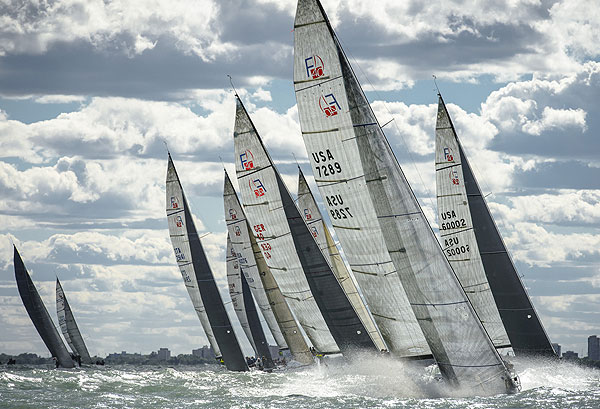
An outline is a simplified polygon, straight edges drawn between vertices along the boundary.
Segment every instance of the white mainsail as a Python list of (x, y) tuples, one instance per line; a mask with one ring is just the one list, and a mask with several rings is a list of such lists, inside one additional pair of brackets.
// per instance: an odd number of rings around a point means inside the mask
[[(295, 23), (295, 55), (294, 78), (301, 127), (316, 178), (324, 181), (318, 186), (344, 184), (353, 178), (364, 182), (361, 188), (347, 193), (342, 206), (331, 201), (331, 193), (322, 188), (328, 208), (342, 219), (358, 214), (349, 197), (368, 194), (384, 239), (384, 244), (395, 268), (393, 276), (401, 282), (418, 322), (443, 376), (449, 381), (477, 394), (493, 394), (516, 390), (516, 385), (481, 323), (439, 245), (368, 103), (318, 0), (299, 0)], [(317, 139), (325, 140), (332, 146), (328, 150), (311, 144)], [(336, 230), (346, 251), (352, 252), (338, 229)], [(366, 295), (371, 290), (359, 284)], [(363, 237), (364, 242), (371, 237)]]
[(440, 234), (442, 249), (453, 268), (482, 323), (497, 349), (503, 348), (502, 353), (510, 352), (511, 345), (503, 324), (485, 273), (473, 227), (464, 180), (458, 143), (448, 115), (440, 95), (439, 100), (435, 136), (435, 152), (436, 186)]
[(180, 259), (179, 254), (191, 254), (189, 239), (184, 223), (184, 208), (183, 191), (169, 155), (169, 162), (166, 181), (166, 210), (171, 241), (176, 253), (179, 268), (185, 285), (193, 305), (210, 344), (218, 360), (222, 355), (213, 333), (206, 311), (203, 304), (195, 274), (193, 265), (186, 260)]
[(294, 80), (303, 137), (313, 168), (316, 182), (330, 214), (333, 226), (343, 246), (351, 269), (361, 289), (371, 312), (391, 353), (400, 357), (431, 357), (431, 352), (407, 298), (392, 261), (388, 253), (368, 189), (355, 137), (352, 119), (347, 111), (340, 111), (336, 97), (344, 97), (344, 81), (337, 48), (317, 4), (312, 2), (300, 2), (296, 19)]
[(323, 354), (339, 353), (340, 351), (323, 317), (310, 289), (295, 248), (278, 187), (278, 177), (271, 161), (240, 100), (236, 98), (237, 103), (234, 138), (237, 177), (245, 210), (262, 253), (281, 291), (316, 350)]
[(323, 219), (314, 197), (300, 168), (299, 169), (298, 194), (297, 205), (301, 213), (304, 217), (305, 221), (322, 252), (327, 256), (337, 278), (357, 313), (380, 351), (388, 350), (379, 332), (375, 323), (361, 297), (351, 275), (344, 262)]
[(259, 356), (249, 324), (244, 303), (243, 290), (242, 292), (241, 272), (237, 256), (231, 242), (229, 232), (227, 236), (226, 253), (226, 270), (229, 293), (231, 297), (233, 307), (242, 328), (247, 337), (250, 342), (252, 347), (255, 352), (255, 356)]
[(224, 198), (225, 218), (230, 238), (232, 239), (232, 247), (242, 268), (250, 289), (267, 324), (276, 342), (280, 349), (286, 349), (288, 346), (270, 304), (269, 298), (264, 288), (254, 257), (252, 250), (246, 218), (236, 193), (227, 173), (225, 171), (224, 194)]

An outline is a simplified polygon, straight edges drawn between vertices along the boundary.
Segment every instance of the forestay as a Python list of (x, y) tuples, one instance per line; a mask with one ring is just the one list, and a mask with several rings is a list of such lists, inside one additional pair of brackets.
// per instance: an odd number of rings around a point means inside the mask
[(70, 368), (74, 367), (74, 363), (49, 314), (42, 300), (25, 267), (22, 258), (14, 245), (14, 264), (15, 276), (19, 293), (28, 314), (40, 336), (53, 357), (57, 359), (58, 366), (66, 368)]
[(63, 336), (66, 341), (75, 355), (78, 355), (83, 363), (92, 363), (92, 361), (82, 336), (76, 323), (74, 316), (64, 293), (64, 292), (62, 287), (57, 277), (56, 284), (56, 304), (58, 320)]
[(203, 317), (208, 318), (208, 325), (204, 326), (205, 330), (211, 328), (213, 350), (219, 351), (225, 365), (229, 370), (240, 371), (246, 371), (248, 368), (227, 313), (192, 218), (191, 212), (172, 160), (169, 153), (168, 159), (166, 198), (167, 216), (170, 235), (178, 265), (186, 284), (195, 284), (199, 292), (201, 302), (194, 305), (203, 322)]
[(241, 271), (236, 253), (232, 246), (229, 233), (227, 236), (226, 255), (226, 272), (229, 292), (232, 302), (233, 307), (242, 328), (252, 347), (256, 354), (258, 354), (255, 342), (251, 332), (244, 302), (244, 297), (242, 289)]
[(229, 234), (232, 238), (232, 245), (237, 254), (240, 265), (268, 325), (281, 350), (289, 347), (295, 360), (305, 364), (313, 363), (313, 358), (305, 339), (261, 252), (249, 225), (244, 211), (227, 173), (225, 171), (224, 198), (227, 226)]
[[(328, 128), (334, 135), (350, 126), (355, 132), (343, 139), (343, 146), (347, 148), (345, 162), (334, 156), (326, 166), (330, 175), (329, 163), (338, 174), (350, 163), (361, 162), (365, 182), (383, 234), (385, 245), (426, 339), (443, 376), (449, 381), (477, 394), (496, 394), (516, 389), (509, 372), (479, 320), (457, 278), (442, 251), (383, 133), (317, 0), (300, 0), (295, 23), (296, 39), (304, 32), (304, 42), (296, 41), (295, 78), (299, 79), (306, 69), (305, 59), (319, 54), (324, 67), (335, 66), (340, 71), (331, 74), (332, 81), (312, 84), (313, 91), (298, 95), (300, 120), (304, 135), (315, 130), (323, 135)], [(343, 207), (346, 212), (355, 213), (355, 209)], [(343, 82), (335, 81), (341, 73)], [(326, 50), (323, 44), (330, 44)]]
[(310, 231), (322, 252), (327, 257), (335, 275), (371, 337), (380, 351), (385, 351), (387, 348), (378, 330), (359, 293), (355, 283), (343, 260), (323, 219), (315, 199), (303, 174), (302, 170), (299, 168), (298, 194), (297, 205)]
[(317, 351), (324, 354), (350, 351), (356, 349), (375, 348), (374, 344), (336, 279), (330, 267), (304, 222), (280, 176), (267, 153), (241, 101), (237, 97), (237, 106), (234, 137), (234, 144), (236, 155), (236, 169), (245, 208), (264, 256), (289, 304)]
[[(438, 110), (438, 124), (436, 128), (436, 144), (438, 132), (443, 133), (442, 151), (436, 150), (436, 163), (449, 159), (446, 155), (452, 156), (460, 165), (452, 168), (458, 176), (457, 182), (463, 197), (463, 213), (455, 218), (439, 221), (451, 229), (440, 229), (440, 233), (456, 231), (464, 218), (465, 223), (472, 223), (473, 230), (468, 232), (468, 244), (470, 244), (470, 254), (478, 258), (478, 266), (482, 269), (476, 280), (480, 280), (482, 274), (495, 300), (493, 317), (487, 317), (490, 321), (497, 322), (501, 319), (503, 326), (496, 324), (491, 328), (486, 324), (486, 315), (479, 312), (483, 322), (495, 343), (510, 343), (516, 355), (540, 355), (555, 356), (554, 350), (538, 315), (516, 270), (471, 169), (446, 109), (443, 99), (440, 94)], [(489, 290), (482, 294), (482, 302), (489, 303)], [(443, 152), (444, 147), (449, 149), (447, 153)], [(461, 241), (464, 236), (456, 238)], [(487, 309), (493, 309), (490, 304)], [(474, 303), (476, 310), (478, 303)]]
[(330, 214), (332, 224), (343, 247), (350, 266), (372, 314), (391, 353), (399, 357), (430, 358), (431, 353), (413, 312), (386, 247), (369, 192), (360, 159), (352, 121), (347, 109), (341, 110), (340, 99), (345, 100), (345, 88), (337, 48), (317, 4), (313, 2), (300, 2), (297, 12), (294, 37), (295, 51), (294, 80), (302, 133), (318, 187)]

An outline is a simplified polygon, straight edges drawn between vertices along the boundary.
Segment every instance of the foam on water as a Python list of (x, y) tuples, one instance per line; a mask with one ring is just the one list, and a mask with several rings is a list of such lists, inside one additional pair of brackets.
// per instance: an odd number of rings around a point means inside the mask
[(84, 368), (72, 370), (52, 370), (35, 367), (0, 367), (0, 408), (37, 408), (41, 407), (64, 408), (336, 408), (416, 408), (421, 409), (454, 408), (578, 408), (600, 408), (600, 371), (582, 367), (568, 362), (552, 360), (514, 360), (515, 367), (521, 377), (523, 391), (514, 395), (502, 395), (490, 397), (456, 397), (460, 392), (449, 390), (429, 376), (428, 370), (416, 364), (395, 361), (385, 357), (365, 356), (348, 363), (333, 360), (319, 366), (292, 368), (272, 373), (255, 372), (234, 373), (215, 366), (167, 368), (126, 366), (114, 367)]

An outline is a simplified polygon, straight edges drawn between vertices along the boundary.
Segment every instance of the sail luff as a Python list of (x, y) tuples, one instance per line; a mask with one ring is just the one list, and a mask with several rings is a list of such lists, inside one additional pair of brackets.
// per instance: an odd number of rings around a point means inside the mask
[[(167, 179), (167, 215), (170, 234), (177, 262), (185, 282), (197, 286), (205, 315), (208, 319), (208, 323), (214, 337), (215, 343), (227, 368), (234, 371), (247, 371), (248, 368), (226, 310), (195, 226), (191, 212), (170, 154), (168, 158)], [(191, 276), (187, 271), (191, 268)]]
[(92, 360), (78, 327), (62, 286), (57, 277), (56, 284), (56, 300), (57, 314), (61, 330), (65, 339), (71, 348), (74, 354), (78, 355), (83, 363), (92, 363)]
[(237, 106), (234, 139), (236, 155), (241, 160), (236, 162), (236, 172), (241, 185), (248, 183), (248, 188), (241, 188), (242, 196), (247, 213), (257, 233), (261, 235), (259, 242), (265, 258), (273, 258), (274, 266), (270, 266), (284, 295), (316, 349), (322, 353), (349, 352), (354, 349), (375, 348), (374, 344), (333, 274), (330, 267), (299, 213), (287, 189), (266, 150), (239, 97), (237, 97)]
[(20, 255), (14, 245), (14, 264), (15, 276), (19, 293), (28, 314), (41, 338), (53, 357), (57, 359), (58, 366), (66, 368), (70, 368), (74, 367), (74, 363), (49, 314), (32, 280), (27, 271)]
[[(316, 118), (320, 118), (320, 123), (333, 128), (338, 122), (328, 120), (332, 117), (349, 117), (354, 135), (347, 141), (349, 145), (355, 145), (367, 187), (385, 241), (385, 245), (421, 328), (443, 376), (449, 381), (475, 393), (490, 394), (512, 391), (516, 389), (510, 373), (495, 348), (443, 253), (439, 244), (421, 209), (373, 112), (337, 40), (333, 37), (328, 40), (334, 41), (343, 81), (343, 88), (332, 90), (328, 84), (314, 86), (328, 89), (320, 113), (306, 104), (299, 104), (299, 112), (306, 110)], [(316, 26), (327, 24), (319, 0), (299, 0), (296, 27), (317, 31)], [(303, 132), (310, 130), (300, 114)]]
[(387, 351), (387, 347), (384, 342), (375, 323), (359, 293), (358, 289), (351, 274), (348, 270), (344, 262), (324, 220), (319, 208), (301, 169), (298, 167), (299, 172), (297, 205), (301, 213), (304, 217), (305, 221), (317, 243), (326, 257), (327, 257), (335, 275), (366, 329), (369, 333), (379, 351)]
[(533, 355), (556, 356), (548, 336), (512, 260), (483, 195), (465, 154), (451, 119), (447, 112), (443, 98), (439, 94), (439, 105), (448, 119), (448, 124), (457, 147), (457, 151), (460, 157), (460, 170), (464, 179), (464, 185), (478, 250), (488, 283), (501, 319), (515, 354), (520, 355)]
[(224, 191), (224, 201), (227, 226), (230, 236), (234, 238), (232, 242), (233, 247), (237, 254), (239, 263), (242, 268), (242, 273), (247, 280), (253, 294), (280, 349), (289, 349), (294, 359), (303, 364), (313, 363), (313, 358), (305, 339), (259, 248), (244, 211), (227, 172), (225, 172)]

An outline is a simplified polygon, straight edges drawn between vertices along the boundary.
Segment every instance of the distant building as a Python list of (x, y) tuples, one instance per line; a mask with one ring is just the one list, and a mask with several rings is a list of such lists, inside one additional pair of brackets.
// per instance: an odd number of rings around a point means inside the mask
[(171, 355), (171, 353), (168, 348), (160, 348), (157, 353), (159, 361), (160, 360), (166, 360), (170, 359)]
[(206, 359), (215, 359), (216, 355), (215, 356), (214, 352), (211, 347), (207, 346), (203, 346), (202, 348), (194, 349), (192, 351), (192, 355), (198, 357), (200, 357)]
[(561, 355), (565, 359), (578, 359), (578, 353), (577, 353), (573, 351), (567, 351)]
[(557, 356), (560, 357), (561, 355), (561, 345), (557, 343), (552, 343), (552, 346)]
[(600, 338), (599, 338), (595, 335), (588, 337), (588, 359), (596, 361), (600, 361)]

